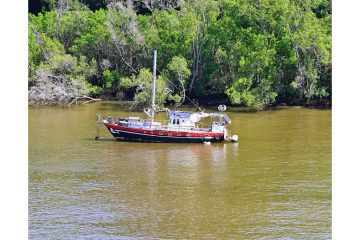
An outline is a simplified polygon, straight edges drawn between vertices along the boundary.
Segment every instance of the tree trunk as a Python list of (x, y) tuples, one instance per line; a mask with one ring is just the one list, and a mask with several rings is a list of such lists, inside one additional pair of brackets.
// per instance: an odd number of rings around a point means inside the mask
[(202, 16), (201, 23), (199, 28), (197, 28), (195, 40), (193, 42), (193, 64), (192, 77), (189, 88), (189, 93), (191, 94), (194, 84), (194, 83), (198, 76), (199, 71), (199, 67), (201, 64), (201, 57), (204, 40), (205, 34), (205, 20), (204, 13)]

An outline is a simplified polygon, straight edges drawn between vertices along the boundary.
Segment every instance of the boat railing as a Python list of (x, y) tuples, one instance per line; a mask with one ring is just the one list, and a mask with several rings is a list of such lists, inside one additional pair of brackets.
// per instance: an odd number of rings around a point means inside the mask
[(184, 132), (193, 131), (206, 132), (210, 130), (207, 128), (201, 128), (193, 126), (162, 126), (161, 130), (170, 131)]

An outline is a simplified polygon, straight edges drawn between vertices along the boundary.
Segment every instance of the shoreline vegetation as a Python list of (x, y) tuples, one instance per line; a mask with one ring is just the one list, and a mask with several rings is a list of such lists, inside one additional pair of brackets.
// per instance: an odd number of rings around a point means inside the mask
[(156, 100), (159, 109), (165, 106), (178, 107), (183, 104), (189, 105), (192, 100), (202, 107), (224, 104), (235, 107), (244, 107), (252, 112), (279, 106), (331, 107), (332, 86), (331, 41), (331, 0), (308, 1), (304, 0), (255, 0), (168, 0), (129, 0), (36, 0), (29, 2), (28, 53), (28, 92), (29, 106), (42, 105), (57, 105), (68, 106), (95, 101), (106, 100), (132, 101), (132, 109), (139, 111), (150, 104), (152, 74), (151, 70), (153, 49), (158, 51), (157, 85)]
[[(48, 103), (44, 104), (29, 104), (30, 108), (55, 107), (66, 108), (85, 105), (97, 102), (101, 102), (107, 104), (116, 104), (119, 110), (131, 112), (143, 112), (144, 109), (139, 107), (134, 107), (134, 100), (120, 100), (105, 98), (103, 99), (97, 99), (94, 101), (80, 101), (69, 106), (69, 104)], [(325, 102), (310, 105), (300, 104), (289, 104), (283, 103), (266, 106), (262, 111), (268, 111), (282, 109), (292, 107), (298, 107), (310, 109), (331, 110), (331, 102), (327, 101), (323, 101)], [(217, 111), (217, 107), (221, 104), (224, 104), (224, 102), (196, 102), (197, 106), (187, 102), (182, 105), (177, 107), (176, 109), (186, 111), (190, 109), (193, 111), (199, 111), (206, 110)], [(227, 112), (232, 112), (255, 113), (259, 111), (257, 111), (251, 108), (242, 105), (226, 104), (227, 108)], [(163, 108), (172, 108), (173, 106), (168, 105), (164, 105)]]

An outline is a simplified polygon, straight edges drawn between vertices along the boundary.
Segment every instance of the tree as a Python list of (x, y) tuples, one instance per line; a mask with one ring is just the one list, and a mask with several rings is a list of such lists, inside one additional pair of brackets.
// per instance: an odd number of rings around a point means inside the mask
[(289, 32), (294, 50), (298, 61), (297, 66), (296, 78), (294, 80), (291, 85), (294, 89), (298, 90), (300, 97), (306, 98), (306, 104), (309, 104), (312, 98), (317, 97), (327, 97), (330, 91), (329, 86), (321, 86), (319, 81), (321, 76), (325, 74), (331, 63), (331, 33), (327, 26), (326, 20), (316, 18), (315, 13), (311, 11), (303, 12), (301, 8), (312, 7), (304, 3), (304, 5), (294, 5), (292, 10), (291, 19)]
[(174, 9), (179, 7), (184, 1), (185, 0), (141, 0), (141, 2), (145, 8), (149, 10), (151, 12), (155, 11), (157, 9), (163, 9), (161, 10), (170, 9)]
[(151, 78), (144, 82), (138, 79), (147, 79), (146, 68), (152, 65), (152, 51), (158, 49), (158, 61), (159, 83), (164, 91), (162, 100), (158, 99), (160, 103), (182, 104), (186, 90), (194, 98), (206, 98), (217, 97), (226, 98), (230, 103), (244, 105), (256, 110), (261, 110), (270, 105), (282, 102), (293, 104), (312, 104), (331, 97), (331, 0), (302, 1), (264, 0), (173, 0), (169, 1), (157, 0), (110, 0), (93, 2), (93, 0), (40, 0), (41, 10), (35, 14), (29, 13), (29, 29), (28, 33), (29, 45), (29, 90), (43, 79), (52, 80), (39, 72), (50, 74), (63, 77), (71, 81), (81, 79), (92, 88), (96, 86), (101, 93), (112, 97), (121, 95), (129, 99), (137, 95), (137, 102), (147, 103), (149, 91), (146, 84), (151, 83)]
[(248, 44), (242, 41), (238, 42), (239, 49), (243, 49), (241, 53), (242, 56), (239, 62), (239, 70), (240, 76), (230, 88), (226, 92), (233, 103), (240, 104), (242, 103), (254, 110), (261, 110), (269, 104), (275, 101), (277, 93), (274, 89), (274, 85), (277, 81), (276, 71), (274, 63), (275, 50), (268, 46), (268, 42), (272, 42), (271, 36), (266, 36), (259, 34), (247, 33), (245, 38), (249, 40)]
[(35, 71), (34, 77), (34, 82), (29, 90), (29, 101), (33, 103), (44, 104), (66, 104), (73, 100), (76, 100), (80, 98), (89, 98), (89, 95), (98, 91), (98, 89), (87, 82), (86, 78), (90, 76), (96, 72), (95, 65), (86, 63), (86, 58), (82, 55), (78, 60), (77, 58), (65, 53), (63, 45), (56, 40), (51, 39), (44, 34), (38, 34), (36, 43), (42, 48), (40, 62)]
[(126, 6), (120, 2), (113, 1), (108, 6), (109, 10), (107, 12), (108, 21), (107, 22), (108, 29), (111, 35), (112, 42), (115, 47), (115, 52), (117, 53), (118, 59), (124, 66), (122, 68), (124, 72), (135, 73), (140, 69), (140, 63), (137, 58), (141, 51), (140, 50), (144, 42), (144, 38), (142, 34), (138, 29), (137, 17), (132, 5), (129, 2)]
[(172, 98), (175, 101), (177, 106), (180, 106), (185, 100), (185, 94), (186, 90), (187, 80), (191, 73), (187, 66), (187, 62), (186, 59), (180, 56), (175, 56), (167, 66), (168, 71), (166, 73), (168, 81), (171, 82), (172, 87), (172, 91), (173, 93), (178, 92), (178, 94)]
[[(138, 108), (150, 106), (151, 102), (152, 90), (152, 74), (150, 70), (145, 68), (142, 68), (137, 76), (132, 76), (131, 79), (132, 82), (135, 82), (136, 90), (134, 100), (135, 100), (134, 104), (136, 104)], [(168, 87), (163, 77), (161, 75), (157, 77), (156, 84), (156, 95), (155, 93), (156, 100), (156, 108), (161, 109), (164, 105), (167, 100), (171, 99), (171, 91)], [(129, 82), (129, 79), (122, 79), (126, 81)]]
[(186, 13), (186, 17), (193, 19), (193, 23), (195, 30), (192, 36), (192, 78), (189, 87), (189, 93), (191, 94), (195, 81), (199, 77), (201, 69), (202, 63), (202, 59), (204, 43), (204, 38), (205, 40), (208, 25), (215, 21), (219, 13), (219, 9), (217, 4), (215, 1), (207, 0), (202, 0), (198, 1), (189, 1), (185, 4), (183, 4), (182, 8)]

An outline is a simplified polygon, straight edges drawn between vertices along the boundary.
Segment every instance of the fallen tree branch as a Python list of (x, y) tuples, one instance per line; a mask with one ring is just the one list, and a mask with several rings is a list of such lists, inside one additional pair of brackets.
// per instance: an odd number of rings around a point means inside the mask
[(60, 75), (55, 75), (48, 71), (39, 68), (36, 72), (37, 80), (36, 84), (29, 89), (29, 104), (36, 104), (44, 105), (53, 104), (64, 105), (70, 106), (75, 103), (77, 106), (79, 100), (81, 104), (85, 104), (94, 101), (99, 101), (100, 99), (89, 97), (90, 91), (86, 86), (86, 82), (73, 79), (69, 78), (65, 75), (59, 74)]
[(84, 102), (82, 102), (82, 104), (86, 104), (90, 102), (97, 101), (101, 101), (101, 99), (98, 99), (86, 96), (77, 96), (79, 97), (75, 97), (68, 105), (69, 108), (75, 101), (77, 106), (78, 105), (77, 101), (80, 99), (90, 99)]

